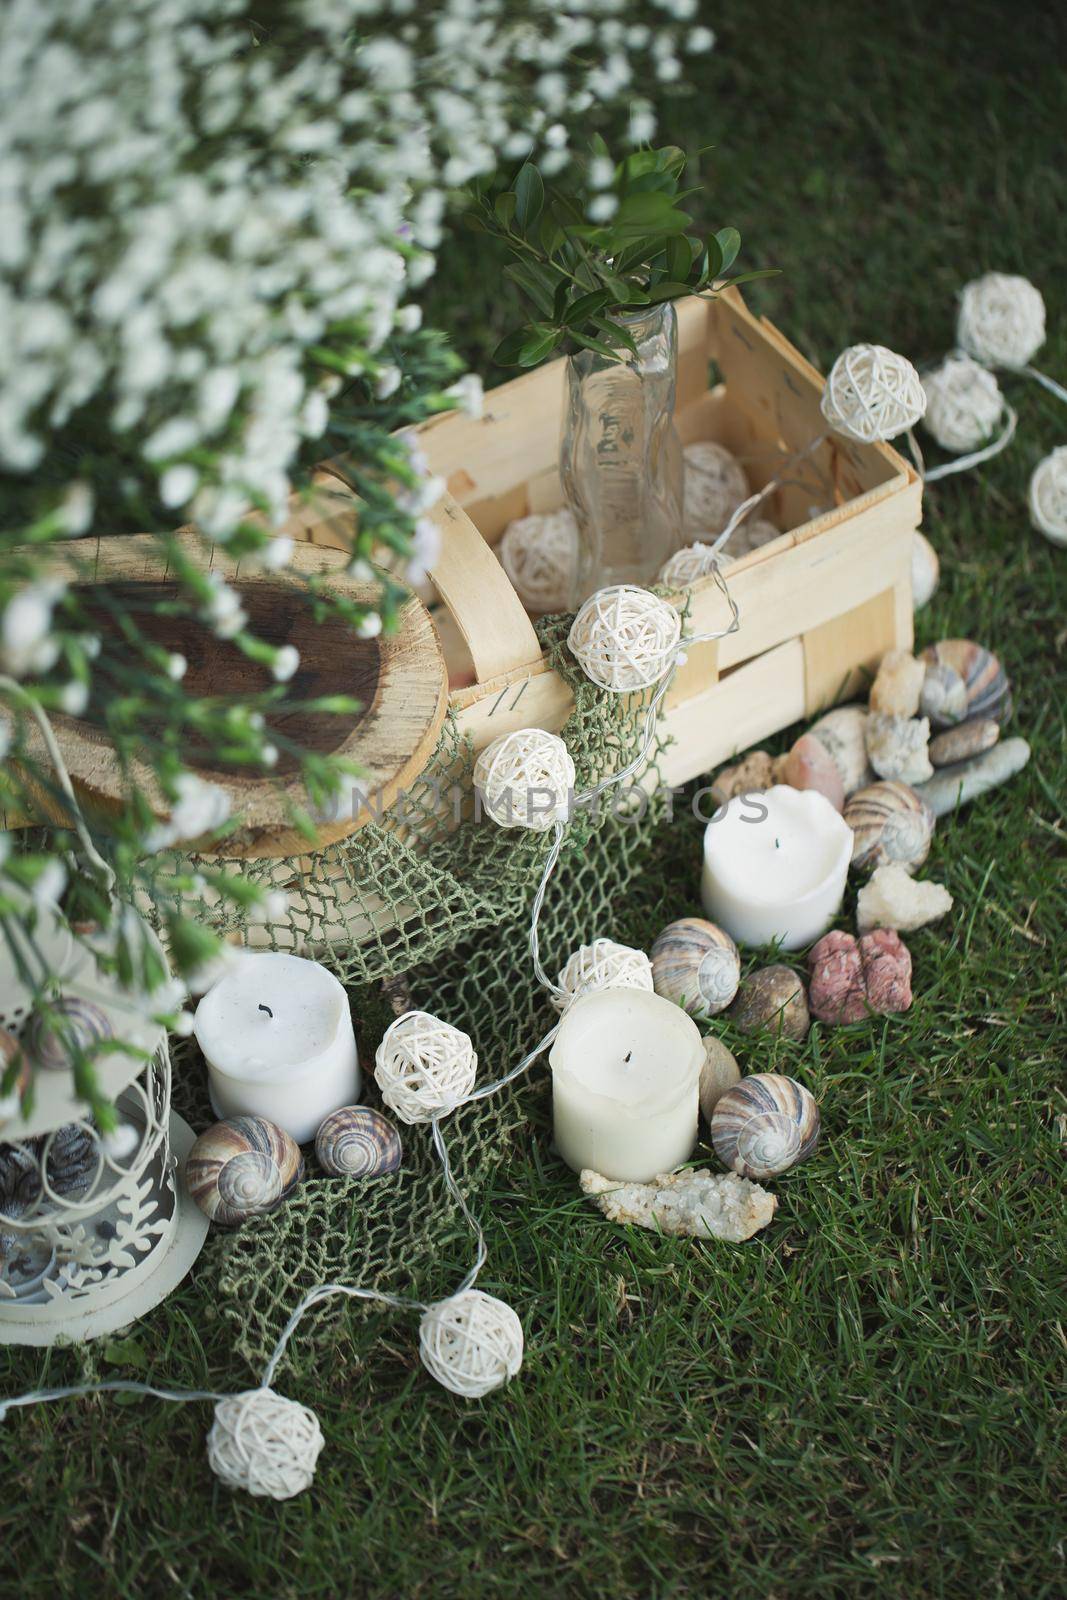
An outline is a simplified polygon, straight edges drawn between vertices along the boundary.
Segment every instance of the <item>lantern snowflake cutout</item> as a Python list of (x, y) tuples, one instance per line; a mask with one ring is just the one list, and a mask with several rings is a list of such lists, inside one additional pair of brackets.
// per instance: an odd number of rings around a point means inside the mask
[(480, 752), (474, 767), (473, 781), (483, 809), (500, 827), (543, 831), (568, 818), (576, 775), (574, 763), (563, 739), (540, 728), (525, 728), (499, 737)]
[(467, 1289), (428, 1308), (420, 1322), (420, 1355), (426, 1369), (443, 1387), (466, 1399), (478, 1399), (499, 1388), (520, 1371), (524, 1347), (523, 1329), (515, 1312), (504, 1302), (478, 1289)]
[(213, 1424), (207, 1438), (208, 1464), (226, 1487), (277, 1500), (292, 1498), (311, 1486), (324, 1439), (317, 1416), (310, 1408), (282, 1396), (266, 1386), (225, 1398), (216, 1404)]
[(616, 693), (637, 692), (661, 681), (678, 656), (681, 633), (681, 617), (674, 607), (641, 587), (620, 584), (602, 589), (589, 598), (577, 613), (568, 636), (568, 646), (593, 684)]
[(654, 988), (652, 966), (649, 957), (641, 950), (626, 946), (606, 938), (598, 938), (591, 944), (581, 946), (571, 954), (558, 976), (558, 993), (552, 997), (556, 1009), (562, 1012), (579, 996), (602, 989), (629, 988), (652, 992)]
[(1028, 501), (1032, 525), (1054, 544), (1067, 547), (1067, 446), (1059, 446), (1038, 464), (1030, 479)]
[(957, 341), (962, 349), (984, 365), (1012, 369), (1024, 369), (1033, 358), (1045, 340), (1045, 305), (1040, 291), (1024, 277), (1008, 274), (990, 273), (967, 284), (961, 292), (957, 326)]
[(411, 1011), (396, 1019), (387, 1030), (377, 1050), (374, 1076), (386, 1105), (407, 1124), (426, 1123), (455, 1109), (467, 1099), (474, 1085), (478, 1061), (470, 1036), (451, 1025), (423, 1011)]
[(827, 423), (837, 432), (862, 443), (888, 441), (909, 430), (925, 414), (926, 398), (918, 373), (909, 361), (884, 346), (873, 344), (859, 344), (847, 348), (837, 358), (826, 382), (821, 402), (821, 411)]

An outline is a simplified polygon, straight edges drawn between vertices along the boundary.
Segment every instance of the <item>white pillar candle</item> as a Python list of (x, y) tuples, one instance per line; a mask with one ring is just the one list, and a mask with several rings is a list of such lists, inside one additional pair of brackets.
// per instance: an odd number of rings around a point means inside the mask
[(564, 1161), (576, 1172), (588, 1168), (615, 1180), (642, 1182), (675, 1169), (691, 1155), (696, 1140), (699, 1078), (704, 1052), (699, 1029), (681, 1008), (650, 992), (626, 989), (591, 992), (570, 1004), (551, 1050), (555, 1144)]
[(763, 793), (737, 796), (711, 820), (705, 831), (702, 895), (706, 915), (739, 943), (762, 946), (778, 939), (784, 949), (796, 949), (810, 944), (824, 932), (840, 908), (853, 846), (853, 832), (829, 801), (818, 791), (776, 786)]
[(316, 962), (281, 953), (246, 954), (200, 1000), (195, 1015), (194, 1033), (207, 1062), (211, 1100), (217, 1115), (257, 1114), (276, 1124), (301, 1143), (311, 1140), (327, 1113), (358, 1101), (360, 1070), (347, 996), (338, 979)]

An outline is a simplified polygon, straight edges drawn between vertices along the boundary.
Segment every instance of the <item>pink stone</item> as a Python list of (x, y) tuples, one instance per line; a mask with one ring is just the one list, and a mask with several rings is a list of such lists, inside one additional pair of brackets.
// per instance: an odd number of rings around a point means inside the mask
[(864, 1020), (869, 1013), (864, 984), (862, 961), (856, 939), (848, 932), (833, 930), (822, 937), (809, 952), (809, 1006), (812, 1013), (820, 1020), (828, 1024), (843, 1024)]
[(897, 932), (890, 929), (876, 929), (860, 938), (859, 947), (870, 1010), (880, 1014), (892, 1014), (906, 1011), (912, 1003), (911, 978), (912, 964), (910, 954)]
[(796, 789), (814, 789), (822, 793), (839, 812), (843, 810), (845, 795), (840, 772), (832, 757), (820, 740), (808, 732), (795, 741), (784, 763), (784, 781)]

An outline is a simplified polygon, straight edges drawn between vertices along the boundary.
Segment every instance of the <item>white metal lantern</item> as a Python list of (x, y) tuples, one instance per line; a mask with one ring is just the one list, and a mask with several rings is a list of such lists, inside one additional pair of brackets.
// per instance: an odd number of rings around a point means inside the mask
[[(166, 1031), (97, 966), (90, 943), (75, 937), (55, 912), (39, 911), (32, 930), (9, 919), (0, 948), (0, 1027), (20, 1039), (32, 1016), (34, 988), (50, 973), (56, 976), (49, 994), (87, 1002), (104, 1013), (116, 1039), (133, 1048), (100, 1053), (93, 1061), (101, 1088), (117, 1107), (119, 1130), (103, 1135), (76, 1094), (70, 1068), (37, 1071), (32, 1113), (0, 1117), (0, 1342), (47, 1345), (59, 1339), (79, 1341), (112, 1332), (144, 1314), (176, 1287), (198, 1256), (208, 1224), (177, 1180), (176, 1168), (194, 1141), (193, 1131), (171, 1108), (171, 1065)], [(143, 933), (164, 959), (154, 935), (146, 926)]]

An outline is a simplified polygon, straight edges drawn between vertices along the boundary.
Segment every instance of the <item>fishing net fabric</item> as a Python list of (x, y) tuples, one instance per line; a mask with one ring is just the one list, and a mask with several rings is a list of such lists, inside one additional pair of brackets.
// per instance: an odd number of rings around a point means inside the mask
[[(479, 1082), (499, 1078), (557, 1019), (534, 977), (527, 948), (530, 908), (550, 842), (545, 836), (471, 819), (450, 827), (455, 784), (468, 788), (474, 755), (450, 720), (431, 765), (400, 807), (312, 857), (249, 863), (249, 875), (288, 895), (287, 920), (251, 930), (221, 920), (219, 928), (261, 948), (292, 950), (323, 962), (345, 983), (351, 998), (364, 1076), (363, 1101), (377, 1106), (373, 1052), (391, 1016), (389, 989), (404, 995), (395, 1005), (428, 1010), (470, 1033), (477, 1051)], [(306, 1180), (281, 1210), (230, 1235), (213, 1234), (197, 1274), (202, 1284), (217, 1274), (216, 1309), (229, 1325), (231, 1343), (255, 1368), (265, 1359), (296, 1300), (315, 1282), (330, 1279), (433, 1299), (449, 1292), (471, 1262), (473, 1242), (447, 1193), (427, 1127), (404, 1127), (404, 1160), (398, 1172), (372, 1181), (347, 1181), (322, 1174), (308, 1150)], [(556, 972), (574, 948), (602, 934), (625, 939), (627, 897), (644, 867), (663, 809), (662, 796), (638, 804), (631, 790), (631, 805), (608, 795), (597, 811), (573, 820), (541, 914), (541, 946), (547, 970)], [(561, 731), (576, 764), (578, 792), (638, 754), (650, 693), (626, 697), (599, 690), (576, 668), (565, 647), (569, 617), (541, 621), (541, 645), (574, 694), (576, 708)], [(455, 1175), (477, 1214), (479, 1191), (516, 1141), (527, 1140), (548, 1091), (543, 1057), (524, 1078), (486, 1100), (461, 1107), (442, 1125)], [(185, 1041), (177, 1049), (175, 1102), (198, 1130), (211, 1120), (196, 1047)], [(336, 1303), (310, 1317), (289, 1352), (324, 1350), (336, 1338), (341, 1319), (367, 1315), (363, 1308)], [(662, 744), (649, 757), (653, 774)]]

